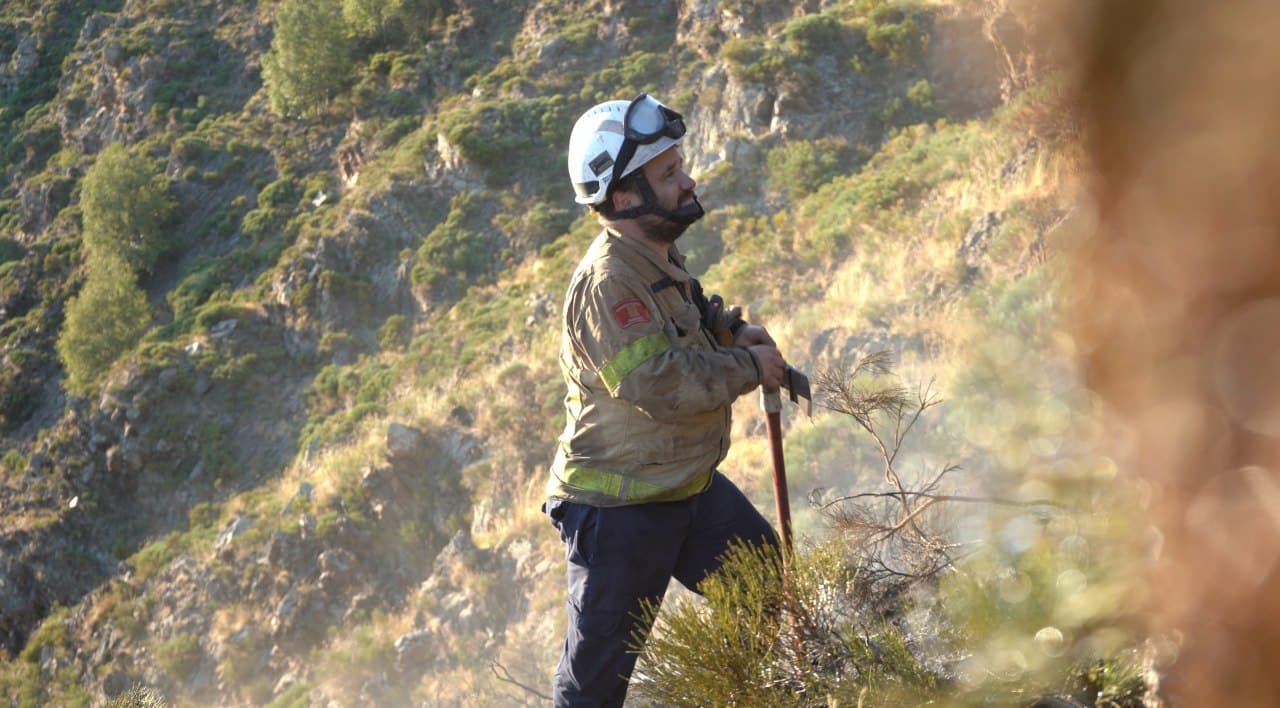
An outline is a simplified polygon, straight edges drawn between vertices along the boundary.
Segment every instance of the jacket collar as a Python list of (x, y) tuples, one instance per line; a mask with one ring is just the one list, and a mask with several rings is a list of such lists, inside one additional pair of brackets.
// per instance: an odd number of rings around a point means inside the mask
[(670, 250), (671, 260), (663, 261), (660, 256), (647, 246), (607, 228), (603, 235), (610, 247), (617, 250), (628, 263), (638, 267), (643, 262), (662, 273), (656, 279), (667, 278), (676, 283), (687, 283), (691, 277), (685, 267), (685, 260), (678, 247), (673, 244)]

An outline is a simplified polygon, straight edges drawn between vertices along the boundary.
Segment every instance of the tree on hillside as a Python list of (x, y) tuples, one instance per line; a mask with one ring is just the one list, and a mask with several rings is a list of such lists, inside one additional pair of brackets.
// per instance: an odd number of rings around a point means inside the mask
[(168, 180), (152, 161), (139, 152), (130, 150), (120, 143), (114, 143), (103, 150), (82, 179), (81, 202), (83, 217), (83, 237), (90, 261), (96, 261), (107, 255), (120, 255), (134, 273), (149, 273), (158, 259), (170, 246), (166, 233), (176, 208), (176, 202), (169, 192)]
[(344, 20), (341, 0), (284, 0), (277, 12), (271, 48), (263, 58), (262, 71), (273, 112), (283, 116), (306, 115), (315, 112), (344, 87), (351, 73), (350, 42)]
[(87, 280), (79, 295), (68, 302), (64, 324), (57, 343), (57, 351), (67, 373), (66, 390), (79, 395), (87, 395), (117, 359), (134, 346), (149, 326), (150, 314), (145, 295), (136, 283), (136, 276), (126, 262), (118, 255), (108, 253), (94, 260)]
[(387, 45), (424, 40), (432, 24), (442, 15), (444, 3), (440, 0), (342, 0), (343, 15), (350, 32), (358, 38)]

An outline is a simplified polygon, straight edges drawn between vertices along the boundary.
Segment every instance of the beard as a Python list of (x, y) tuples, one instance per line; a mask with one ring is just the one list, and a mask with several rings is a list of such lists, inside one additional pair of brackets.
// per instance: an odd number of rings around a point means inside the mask
[(675, 242), (687, 229), (691, 225), (700, 219), (706, 213), (694, 193), (690, 192), (688, 201), (680, 205), (674, 210), (669, 211), (664, 209), (658, 214), (651, 214), (646, 216), (646, 232), (652, 238), (660, 242), (670, 244)]

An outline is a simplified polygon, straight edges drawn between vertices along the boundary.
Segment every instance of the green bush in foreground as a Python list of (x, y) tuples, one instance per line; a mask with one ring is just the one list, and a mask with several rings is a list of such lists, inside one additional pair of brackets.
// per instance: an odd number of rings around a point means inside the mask
[(637, 693), (665, 705), (920, 705), (938, 695), (938, 681), (909, 650), (902, 631), (870, 609), (867, 595), (859, 597), (858, 568), (848, 564), (837, 551), (823, 550), (793, 558), (785, 576), (775, 552), (740, 547), (731, 554), (720, 571), (700, 584), (707, 603), (681, 601), (659, 616), (632, 683)]

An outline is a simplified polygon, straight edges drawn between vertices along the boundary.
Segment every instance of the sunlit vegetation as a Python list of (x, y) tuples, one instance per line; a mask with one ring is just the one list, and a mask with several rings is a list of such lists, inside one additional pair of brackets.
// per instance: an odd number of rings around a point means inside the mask
[[(0, 695), (20, 705), (90, 703), (81, 675), (100, 682), (111, 666), (80, 667), (84, 637), (120, 636), (145, 649), (146, 676), (168, 676), (164, 695), (137, 686), (112, 705), (201, 703), (182, 687), (189, 674), (212, 662), (231, 702), (281, 706), (371, 700), (442, 705), (534, 700), (559, 651), (561, 548), (538, 508), (547, 462), (564, 421), (557, 358), (560, 299), (569, 274), (599, 225), (575, 206), (563, 176), (563, 144), (575, 116), (596, 101), (654, 91), (705, 131), (747, 93), (756, 125), (725, 134), (714, 161), (687, 148), (710, 213), (682, 241), (704, 283), (769, 328), (791, 360), (854, 401), (885, 378), (844, 378), (868, 352), (884, 350), (910, 388), (879, 388), (878, 408), (833, 405), (810, 420), (789, 422), (786, 444), (801, 542), (786, 576), (775, 559), (742, 555), (705, 587), (706, 601), (679, 596), (661, 612), (635, 687), (656, 701), (692, 705), (896, 705), (955, 699), (977, 703), (1092, 692), (1122, 706), (1140, 689), (1137, 638), (1108, 625), (1122, 588), (1126, 516), (1105, 501), (1120, 481), (1070, 442), (1090, 432), (1055, 323), (1061, 288), (1053, 255), (1071, 204), (1077, 146), (1050, 80), (975, 118), (956, 118), (925, 63), (941, 1), (847, 0), (799, 15), (744, 2), (719, 3), (721, 25), (692, 27), (679, 2), (644, 11), (592, 2), (561, 7), (513, 1), (460, 7), (437, 0), (191, 3), (81, 3), (105, 15), (81, 44), (62, 25), (83, 27), (86, 9), (19, 1), (0, 11), (0, 58), (15, 55), (22, 34), (51, 22), (40, 64), (0, 104), (1, 165), (17, 176), (0, 198), (0, 295), (15, 308), (0, 325), (0, 419), (6, 431), (62, 413), (40, 408), (45, 383), (63, 388), (75, 410), (122, 411), (132, 438), (155, 449), (142, 470), (121, 470), (121, 437), (93, 442), (113, 451), (113, 481), (145, 479), (136, 513), (101, 538), (94, 563), (125, 568), (75, 608), (50, 609), (17, 658), (0, 664)], [(328, 615), (281, 649), (270, 625), (284, 588), (305, 582), (262, 558), (303, 538), (318, 545), (357, 536), (371, 576), (385, 565), (398, 572), (393, 600)], [(101, 450), (54, 423), (0, 458), (0, 480), (68, 508), (60, 483), (99, 484)], [(387, 462), (387, 432), (394, 423), (414, 427), (431, 439), (431, 459), (416, 460), (418, 511), (443, 498), (451, 508), (388, 522), (370, 504), (365, 478)], [(150, 634), (168, 604), (159, 579), (181, 557), (254, 601), (209, 601), (210, 632)], [(724, 466), (764, 510), (772, 507), (754, 396), (737, 408), (734, 450)], [(126, 139), (100, 146), (56, 122), (82, 123), (102, 91), (100, 68), (116, 90), (147, 97)], [(822, 114), (832, 76), (863, 97), (856, 110), (808, 130), (802, 116)], [(397, 668), (397, 638), (430, 626), (432, 663), (418, 672)], [(505, 548), (527, 542), (522, 569), (542, 567), (539, 584), (510, 588)], [(465, 599), (478, 628), (452, 634), (444, 618)], [(897, 459), (891, 425), (922, 413)], [(476, 545), (436, 568), (436, 554), (455, 537)], [(287, 686), (272, 672), (289, 660), (312, 671)], [(95, 487), (75, 508), (125, 503)], [(147, 73), (179, 50), (183, 59), (151, 85)], [(63, 90), (49, 72), (63, 63)]]
[(145, 297), (127, 263), (113, 252), (95, 258), (88, 280), (79, 294), (68, 303), (65, 324), (58, 342), (58, 353), (68, 374), (67, 388), (74, 393), (83, 394), (90, 392), (121, 356), (132, 349), (149, 326), (149, 310)]
[[(283, 117), (313, 113), (325, 106), (347, 83), (351, 67), (349, 41), (340, 0), (322, 0), (315, 2), (285, 0), (277, 10), (272, 48), (263, 58), (263, 79), (268, 89), (273, 110)], [(348, 15), (354, 19), (357, 27), (372, 33), (381, 28), (381, 18), (367, 18), (367, 13), (353, 12)]]

